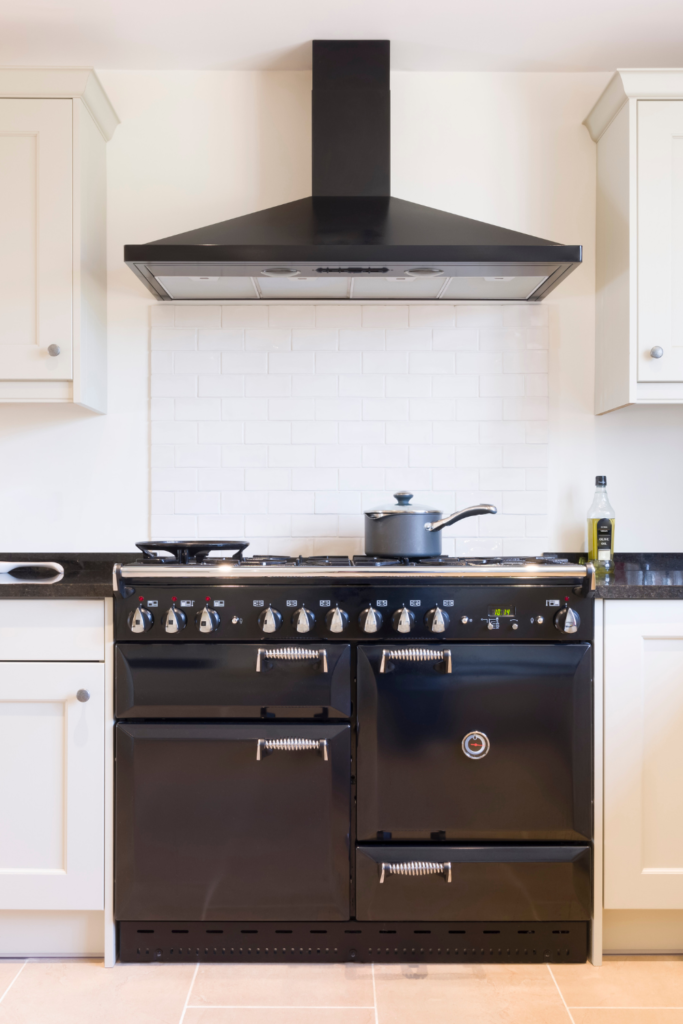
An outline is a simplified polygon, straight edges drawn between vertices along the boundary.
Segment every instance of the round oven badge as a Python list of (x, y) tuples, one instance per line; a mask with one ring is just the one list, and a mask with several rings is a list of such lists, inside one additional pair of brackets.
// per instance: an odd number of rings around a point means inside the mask
[(465, 736), (462, 742), (462, 749), (466, 756), (471, 759), (480, 759), (487, 755), (490, 749), (490, 743), (488, 737), (482, 732), (476, 731), (472, 731)]

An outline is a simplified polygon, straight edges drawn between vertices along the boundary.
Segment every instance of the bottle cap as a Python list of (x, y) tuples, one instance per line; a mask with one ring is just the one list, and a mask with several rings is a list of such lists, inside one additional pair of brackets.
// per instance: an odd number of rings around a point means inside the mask
[(606, 486), (606, 476), (602, 475), (598, 475), (595, 479), (595, 486)]

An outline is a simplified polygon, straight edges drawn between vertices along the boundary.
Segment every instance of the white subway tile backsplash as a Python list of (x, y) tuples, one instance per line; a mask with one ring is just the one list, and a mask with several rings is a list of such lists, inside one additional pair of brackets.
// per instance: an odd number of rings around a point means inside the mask
[(385, 350), (385, 330), (371, 329), (351, 330), (343, 329), (339, 331), (339, 347), (340, 351), (358, 351), (365, 352), (373, 350)]
[(234, 330), (199, 330), (197, 334), (197, 347), (199, 351), (209, 351), (236, 352), (244, 350), (244, 330), (232, 329)]
[(246, 536), (255, 553), (354, 553), (363, 550), (363, 509), (388, 502), (395, 490), (410, 489), (420, 501), (446, 512), (485, 500), (498, 506), (499, 515), (460, 522), (442, 542), (446, 552), (480, 556), (542, 551), (547, 536), (548, 348), (549, 340), (547, 308), (535, 305), (457, 305), (442, 302), (412, 306), (394, 304), (173, 306), (154, 306), (151, 315), (151, 439), (152, 529), (178, 536)]

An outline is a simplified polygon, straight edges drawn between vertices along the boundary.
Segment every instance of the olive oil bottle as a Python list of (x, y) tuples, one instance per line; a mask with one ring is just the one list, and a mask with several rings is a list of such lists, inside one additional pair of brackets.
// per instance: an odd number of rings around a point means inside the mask
[(588, 511), (588, 558), (595, 566), (596, 574), (605, 575), (614, 570), (614, 550), (615, 514), (607, 496), (605, 476), (595, 476), (596, 491), (592, 504)]

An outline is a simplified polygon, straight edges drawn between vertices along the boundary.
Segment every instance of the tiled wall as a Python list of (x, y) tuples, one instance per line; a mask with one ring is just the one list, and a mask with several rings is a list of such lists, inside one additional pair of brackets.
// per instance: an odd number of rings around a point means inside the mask
[(482, 555), (539, 553), (547, 547), (547, 310), (544, 306), (500, 305), (319, 305), (199, 306), (160, 304), (151, 309), (151, 534), (158, 538), (249, 539), (252, 553), (355, 553), (363, 551), (363, 509), (387, 502), (395, 490), (412, 490), (418, 499), (446, 512), (482, 501), (496, 504), (500, 514), (466, 520), (443, 533), (445, 552)]

